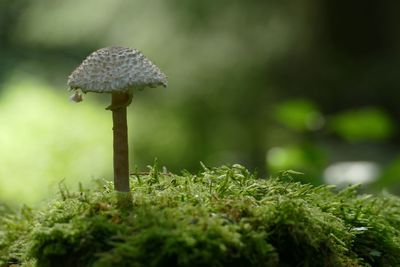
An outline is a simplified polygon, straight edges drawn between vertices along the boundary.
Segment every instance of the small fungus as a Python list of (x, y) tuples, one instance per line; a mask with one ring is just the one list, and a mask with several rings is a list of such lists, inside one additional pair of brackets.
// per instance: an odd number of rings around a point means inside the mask
[(113, 124), (114, 176), (115, 190), (119, 192), (129, 192), (129, 160), (128, 145), (127, 122), (127, 114), (126, 109), (132, 101), (133, 95), (133, 89), (141, 89), (148, 87), (167, 86), (167, 77), (158, 67), (149, 60), (137, 49), (114, 46), (100, 49), (89, 55), (72, 73), (68, 79), (68, 83), (70, 90), (75, 92), (70, 99), (75, 102), (82, 102), (82, 97), (81, 92), (110, 93), (112, 98), (111, 103), (106, 109), (112, 111)]

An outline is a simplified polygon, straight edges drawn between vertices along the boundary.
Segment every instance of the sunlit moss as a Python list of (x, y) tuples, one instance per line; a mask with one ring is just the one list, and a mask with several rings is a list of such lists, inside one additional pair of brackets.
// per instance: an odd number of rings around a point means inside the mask
[(72, 193), (65, 189), (61, 190), (61, 198), (51, 203), (44, 209), (37, 211), (24, 208), (19, 215), (6, 215), (0, 218), (0, 266), (15, 264), (27, 266), (123, 266), (398, 266), (400, 249), (400, 200), (396, 196), (358, 196), (356, 185), (334, 194), (330, 186), (316, 187), (290, 181), (291, 172), (284, 172), (279, 178), (259, 179), (239, 165), (209, 169), (205, 167), (201, 173), (177, 175), (163, 172), (155, 164), (149, 172), (132, 176), (133, 210), (121, 210), (117, 208), (111, 182), (99, 183), (99, 189), (91, 191), (82, 189)]

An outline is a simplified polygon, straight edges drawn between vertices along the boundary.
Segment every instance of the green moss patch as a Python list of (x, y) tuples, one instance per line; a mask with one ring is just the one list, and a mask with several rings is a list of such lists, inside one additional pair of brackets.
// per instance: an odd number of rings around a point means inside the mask
[(148, 173), (132, 176), (132, 208), (126, 209), (117, 208), (117, 201), (110, 182), (100, 182), (97, 190), (83, 190), (72, 194), (66, 189), (60, 190), (61, 198), (40, 210), (31, 210), (25, 207), (19, 214), (2, 211), (0, 222), (0, 266), (114, 266), (400, 266), (400, 199), (393, 196), (358, 195), (356, 185), (335, 193), (331, 186), (315, 186), (293, 182), (290, 178), (291, 172), (285, 172), (279, 178), (260, 179), (239, 165), (209, 169), (204, 166), (204, 171), (196, 175), (185, 173), (178, 175), (160, 172), (155, 166)]

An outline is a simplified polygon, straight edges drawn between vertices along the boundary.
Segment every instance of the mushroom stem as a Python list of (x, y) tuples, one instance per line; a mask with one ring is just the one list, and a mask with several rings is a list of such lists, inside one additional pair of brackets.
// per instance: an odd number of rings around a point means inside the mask
[(130, 192), (129, 181), (129, 158), (128, 145), (127, 112), (127, 104), (132, 98), (130, 94), (126, 93), (112, 93), (112, 98), (111, 105), (106, 109), (110, 109), (112, 111), (113, 125), (113, 150), (114, 154), (113, 158), (114, 170), (114, 186), (116, 191), (121, 192)]

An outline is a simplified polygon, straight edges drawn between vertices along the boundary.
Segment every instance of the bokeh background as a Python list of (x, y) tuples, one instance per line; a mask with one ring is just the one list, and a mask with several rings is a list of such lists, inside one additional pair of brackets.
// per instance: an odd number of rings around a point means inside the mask
[(169, 87), (136, 91), (133, 103), (129, 108), (129, 128), (132, 171), (143, 171), (158, 158), (158, 164), (178, 173), (183, 169), (196, 172), (201, 169), (200, 161), (209, 166), (239, 163), (267, 177), (288, 169), (304, 173), (292, 178), (315, 184), (334, 183), (340, 187), (353, 183), (363, 183), (365, 192), (381, 192), (400, 193), (400, 149), (399, 144), (400, 102), (400, 24), (398, 19), (399, 1), (364, 1), (310, 0), (288, 1), (260, 0), (247, 1), (235, 0), (168, 0), (137, 1), (133, 0), (0, 0), (0, 202), (13, 206), (22, 204), (37, 205), (55, 194), (60, 183), (75, 189), (79, 182), (87, 186), (94, 179), (112, 179), (112, 148), (111, 113), (104, 109), (110, 100), (108, 95), (86, 94), (84, 102), (77, 104), (70, 102), (66, 83), (68, 75), (91, 52), (104, 46), (119, 45), (138, 48), (169, 76)]

